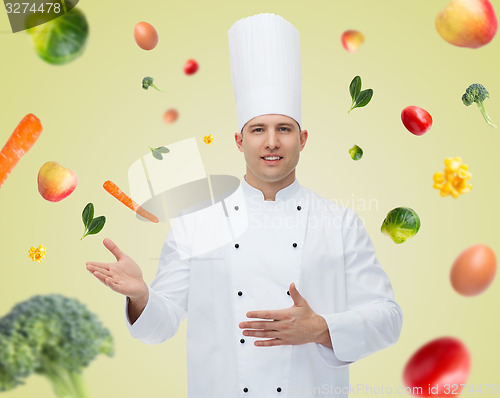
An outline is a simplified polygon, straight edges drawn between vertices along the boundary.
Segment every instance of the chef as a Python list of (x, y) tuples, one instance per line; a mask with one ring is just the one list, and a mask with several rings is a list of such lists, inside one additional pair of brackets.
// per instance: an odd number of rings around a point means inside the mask
[(230, 60), (239, 127), (235, 137), (237, 148), (245, 155), (246, 173), (238, 189), (227, 198), (209, 207), (182, 217), (173, 225), (162, 249), (157, 274), (150, 287), (144, 282), (140, 268), (108, 238), (103, 242), (118, 260), (113, 263), (87, 262), (87, 269), (109, 287), (127, 297), (126, 311), (127, 325), (132, 336), (150, 344), (158, 344), (174, 336), (182, 320), (187, 317), (188, 392), (190, 398), (281, 397), (312, 397), (316, 396), (347, 397), (349, 390), (348, 365), (398, 341), (402, 323), (402, 312), (394, 297), (390, 282), (377, 259), (374, 247), (360, 219), (354, 211), (329, 201), (301, 186), (294, 175), (299, 156), (307, 141), (308, 132), (301, 129), (301, 81), (299, 33), (288, 21), (274, 14), (260, 14), (237, 21), (229, 31)]

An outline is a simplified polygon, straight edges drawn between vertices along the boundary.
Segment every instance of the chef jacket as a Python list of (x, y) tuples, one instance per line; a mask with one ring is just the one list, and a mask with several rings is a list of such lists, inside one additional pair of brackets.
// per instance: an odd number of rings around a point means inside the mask
[[(256, 397), (261, 398), (330, 396), (347, 397), (349, 389), (348, 364), (397, 342), (402, 324), (402, 312), (395, 300), (389, 279), (376, 258), (374, 247), (358, 215), (352, 210), (330, 201), (301, 186), (297, 180), (277, 193), (274, 201), (265, 201), (262, 193), (243, 180), (238, 189), (226, 199), (200, 211), (181, 217), (173, 226), (162, 248), (158, 271), (149, 289), (149, 301), (140, 316), (132, 326), (127, 317), (127, 325), (132, 336), (150, 344), (158, 344), (174, 336), (181, 322), (189, 313), (187, 331), (188, 398), (215, 398)], [(317, 343), (263, 347), (255, 347), (254, 340), (263, 339), (243, 335), (238, 323), (249, 319), (245, 315), (248, 311), (285, 309), (294, 305), (288, 290), (290, 282), (295, 282), (298, 290), (314, 311), (326, 320), (334, 349)]]

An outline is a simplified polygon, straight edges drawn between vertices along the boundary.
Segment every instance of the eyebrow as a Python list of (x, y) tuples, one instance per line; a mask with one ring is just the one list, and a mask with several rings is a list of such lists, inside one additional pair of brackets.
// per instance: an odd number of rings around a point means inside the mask
[[(249, 128), (258, 127), (262, 127), (266, 126), (266, 124), (260, 123), (258, 124), (254, 124), (249, 126)], [(278, 126), (287, 126), (293, 128), (294, 126), (294, 125), (287, 123), (279, 123)]]

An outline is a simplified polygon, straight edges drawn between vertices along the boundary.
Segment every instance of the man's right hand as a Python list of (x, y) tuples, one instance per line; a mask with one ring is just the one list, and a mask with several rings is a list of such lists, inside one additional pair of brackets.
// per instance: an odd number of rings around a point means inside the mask
[(87, 270), (91, 273), (104, 284), (113, 290), (128, 297), (133, 305), (141, 313), (148, 301), (149, 297), (149, 292), (148, 287), (143, 278), (141, 269), (134, 260), (121, 251), (115, 243), (107, 237), (103, 242), (105, 246), (115, 257), (117, 261), (112, 263), (86, 262)]

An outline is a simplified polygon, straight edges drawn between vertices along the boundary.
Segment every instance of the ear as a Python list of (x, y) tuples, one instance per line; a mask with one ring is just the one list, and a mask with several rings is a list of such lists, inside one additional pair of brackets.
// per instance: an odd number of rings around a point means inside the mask
[(242, 133), (237, 133), (239, 132), (235, 133), (235, 141), (237, 146), (241, 153), (242, 152), (243, 152), (242, 144), (243, 138)]
[(304, 148), (308, 137), (308, 131), (306, 130), (302, 130), (300, 133), (300, 138), (301, 152)]

